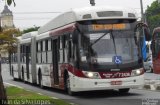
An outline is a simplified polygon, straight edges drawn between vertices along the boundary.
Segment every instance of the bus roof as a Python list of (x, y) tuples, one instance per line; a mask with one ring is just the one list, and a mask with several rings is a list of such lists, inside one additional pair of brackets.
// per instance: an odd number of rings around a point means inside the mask
[(32, 32), (31, 32), (23, 34), (22, 35), (21, 39), (27, 39), (32, 37), (38, 34), (38, 31), (34, 31)]
[(58, 16), (43, 26), (39, 28), (38, 33), (39, 34), (55, 29), (66, 25), (77, 21), (87, 20), (104, 19), (127, 19), (125, 18), (132, 19), (137, 19), (137, 15), (135, 11), (135, 10), (127, 8), (115, 7), (110, 7), (106, 6), (100, 7), (93, 6), (84, 8), (77, 9), (73, 9)]

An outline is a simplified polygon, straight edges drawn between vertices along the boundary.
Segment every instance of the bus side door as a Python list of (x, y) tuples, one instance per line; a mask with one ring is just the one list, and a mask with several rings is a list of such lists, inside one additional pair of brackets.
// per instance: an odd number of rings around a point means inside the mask
[(53, 73), (54, 85), (58, 85), (59, 83), (59, 79), (58, 66), (58, 62), (59, 50), (58, 45), (59, 47), (59, 43), (58, 39), (54, 39), (53, 41), (52, 39), (52, 53), (53, 57), (52, 55), (53, 59)]

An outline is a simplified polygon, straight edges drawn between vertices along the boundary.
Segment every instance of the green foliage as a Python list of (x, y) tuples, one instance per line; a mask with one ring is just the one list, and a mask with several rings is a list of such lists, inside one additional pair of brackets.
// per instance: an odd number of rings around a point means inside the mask
[(0, 50), (5, 50), (10, 53), (14, 52), (16, 50), (15, 45), (16, 41), (16, 37), (20, 36), (21, 34), (20, 30), (18, 29), (8, 29), (10, 30), (6, 30), (0, 33)]
[(157, 0), (155, 1), (150, 5), (152, 6), (148, 6), (146, 12), (146, 16), (148, 25), (151, 30), (151, 32), (152, 32), (154, 28), (160, 26), (160, 5)]
[(13, 3), (15, 7), (16, 5), (14, 0), (7, 0), (7, 4), (10, 5)]
[(33, 27), (23, 30), (22, 34), (23, 32), (23, 34), (34, 31), (37, 31), (40, 27), (35, 26)]

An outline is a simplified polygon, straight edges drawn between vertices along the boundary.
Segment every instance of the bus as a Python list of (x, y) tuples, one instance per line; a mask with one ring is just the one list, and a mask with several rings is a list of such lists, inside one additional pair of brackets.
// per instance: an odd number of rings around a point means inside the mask
[(12, 63), (13, 78), (22, 80), (29, 83), (38, 84), (41, 88), (46, 87), (56, 88), (60, 89), (65, 90), (71, 95), (77, 92), (86, 91), (117, 89), (121, 92), (126, 93), (130, 90), (130, 88), (140, 87), (144, 85), (144, 75), (143, 64), (142, 47), (140, 43), (144, 36), (140, 31), (144, 29), (146, 37), (148, 40), (147, 32), (148, 29), (146, 24), (141, 23), (137, 23), (137, 17), (135, 11), (131, 9), (106, 7), (89, 7), (77, 9), (73, 9), (58, 16), (43, 26), (38, 29), (38, 32), (32, 32), (22, 35), (17, 44), (18, 48), (17, 53), (12, 55), (17, 55), (18, 63), (18, 68), (14, 66), (17, 63)]
[(33, 36), (37, 35), (38, 32), (36, 31), (34, 32), (32, 32), (21, 35), (23, 36), (17, 37), (17, 44), (16, 42), (17, 48), (17, 52), (12, 53), (11, 58), (11, 70), (10, 70), (12, 75), (14, 79), (20, 79), (25, 82), (27, 81), (31, 83), (36, 83), (35, 75), (37, 74), (34, 73), (36, 69), (36, 52), (35, 47), (37, 47), (33, 44), (36, 44), (35, 37)]
[(152, 55), (153, 70), (154, 73), (159, 74), (160, 74), (160, 27), (158, 27), (153, 30), (152, 39), (151, 45)]

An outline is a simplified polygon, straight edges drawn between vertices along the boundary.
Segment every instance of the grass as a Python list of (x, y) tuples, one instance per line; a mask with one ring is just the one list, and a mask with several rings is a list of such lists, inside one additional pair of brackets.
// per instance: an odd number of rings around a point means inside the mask
[[(37, 93), (30, 91), (28, 91), (24, 89), (12, 86), (8, 87), (7, 86), (6, 91), (9, 104), (10, 105), (14, 105), (18, 103), (18, 102), (21, 103), (21, 104), (17, 104), (20, 105), (24, 104), (25, 101), (25, 104), (32, 105), (36, 105), (34, 104), (38, 102), (43, 103), (45, 103), (42, 105), (72, 105), (68, 103), (63, 100), (59, 99), (54, 99), (50, 97), (45, 95), (41, 95)], [(19, 101), (16, 103), (14, 103), (15, 99), (17, 101)], [(29, 103), (26, 103), (27, 101)], [(42, 104), (37, 104), (40, 105)]]

